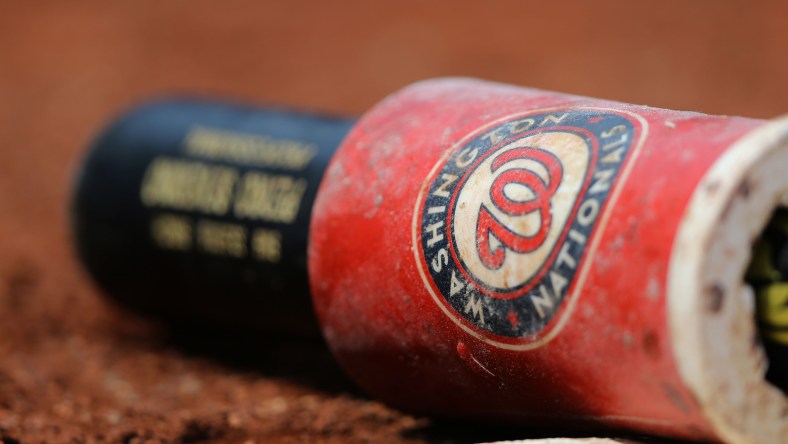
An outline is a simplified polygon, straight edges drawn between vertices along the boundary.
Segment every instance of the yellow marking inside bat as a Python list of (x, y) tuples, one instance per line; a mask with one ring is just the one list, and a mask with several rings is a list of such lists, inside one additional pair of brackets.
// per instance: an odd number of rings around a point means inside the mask
[(788, 328), (788, 283), (779, 282), (768, 286), (758, 292), (758, 314), (761, 321), (771, 327)]
[(788, 331), (762, 331), (763, 336), (769, 339), (774, 342), (782, 344), (788, 345)]
[(776, 263), (781, 261), (777, 256), (782, 253), (780, 249), (787, 248), (785, 244), (788, 239), (788, 214), (784, 211), (778, 210), (770, 221), (764, 233), (754, 244), (751, 261), (746, 274), (746, 281), (754, 287), (756, 295), (756, 302), (760, 333), (764, 338), (783, 345), (788, 345), (788, 277), (783, 265)]

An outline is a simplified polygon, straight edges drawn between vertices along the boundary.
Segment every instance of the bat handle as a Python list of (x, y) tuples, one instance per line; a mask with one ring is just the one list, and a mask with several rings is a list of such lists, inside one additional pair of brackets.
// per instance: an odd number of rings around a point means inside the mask
[(355, 120), (288, 110), (256, 108), (216, 101), (189, 99), (168, 99), (148, 102), (124, 114), (99, 135), (83, 161), (76, 181), (72, 203), (72, 231), (79, 259), (105, 293), (125, 307), (166, 320), (228, 325), (253, 329), (318, 334), (309, 297), (306, 263), (307, 237), (312, 205), (322, 176), (333, 153)]

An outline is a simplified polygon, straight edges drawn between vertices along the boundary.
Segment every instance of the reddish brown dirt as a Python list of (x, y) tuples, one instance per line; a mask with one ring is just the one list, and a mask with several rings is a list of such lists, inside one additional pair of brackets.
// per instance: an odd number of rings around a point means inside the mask
[(0, 289), (0, 442), (405, 442), (481, 440), (528, 434), (524, 431), (506, 431), (434, 424), (430, 419), (407, 416), (359, 394), (341, 375), (322, 346), (298, 340), (256, 340), (249, 344), (198, 337), (184, 341), (108, 305), (73, 260), (68, 233), (67, 205), (71, 180), (88, 139), (114, 113), (136, 100), (166, 92), (193, 92), (358, 114), (389, 92), (416, 79), (445, 75), (465, 75), (663, 107), (763, 117), (786, 112), (788, 101), (787, 2), (663, 1), (477, 2), (368, 1), (364, 2), (254, 1), (16, 2), (0, 0)]

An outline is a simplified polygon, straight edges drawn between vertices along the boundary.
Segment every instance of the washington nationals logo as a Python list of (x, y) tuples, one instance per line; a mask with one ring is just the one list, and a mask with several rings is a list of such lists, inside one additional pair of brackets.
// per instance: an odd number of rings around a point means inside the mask
[[(491, 166), (493, 173), (510, 163), (522, 159), (529, 159), (540, 163), (547, 171), (546, 178), (542, 177), (532, 170), (521, 168), (504, 169), (493, 181), (490, 192), (492, 203), (502, 212), (511, 216), (520, 216), (537, 212), (539, 217), (539, 229), (532, 235), (522, 235), (510, 230), (490, 213), (486, 206), (481, 207), (477, 224), (477, 247), (482, 262), (490, 268), (498, 269), (503, 265), (506, 249), (519, 253), (527, 253), (533, 251), (544, 243), (551, 226), (551, 200), (561, 182), (562, 168), (560, 160), (550, 152), (536, 148), (527, 147), (510, 150), (501, 154), (494, 159)], [(522, 186), (531, 194), (523, 200), (516, 200), (505, 193), (506, 186)], [(501, 243), (493, 249), (490, 241), (494, 238)]]
[(505, 347), (526, 348), (534, 346), (553, 326), (575, 284), (575, 277), (583, 265), (594, 228), (643, 124), (628, 115), (589, 109), (544, 112), (510, 117), (469, 135), (457, 142), (434, 168), (419, 198), (414, 216), (414, 247), (417, 262), (428, 289), (447, 314), (465, 329), (495, 344)]

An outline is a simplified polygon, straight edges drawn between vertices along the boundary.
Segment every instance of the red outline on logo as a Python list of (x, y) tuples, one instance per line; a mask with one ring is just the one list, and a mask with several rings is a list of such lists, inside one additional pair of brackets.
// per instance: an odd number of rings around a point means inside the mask
[[(526, 158), (543, 166), (547, 172), (548, 176), (546, 181), (533, 171), (516, 168), (505, 170), (495, 177), (490, 188), (489, 196), (493, 204), (504, 213), (517, 216), (538, 212), (541, 220), (539, 230), (535, 234), (524, 236), (511, 230), (500, 222), (489, 210), (486, 205), (482, 205), (479, 211), (476, 224), (477, 251), (483, 264), (489, 268), (493, 265), (496, 269), (501, 267), (506, 256), (506, 249), (501, 246), (496, 247), (494, 251), (490, 248), (489, 238), (492, 233), (506, 246), (517, 253), (528, 253), (541, 247), (549, 234), (552, 226), (551, 200), (563, 180), (563, 166), (556, 155), (542, 148), (528, 147), (521, 147), (512, 149), (497, 155), (491, 165), (492, 171), (495, 172), (511, 160)], [(515, 182), (528, 187), (534, 194), (534, 198), (526, 201), (514, 201), (505, 195), (504, 187)], [(484, 232), (484, 238), (480, 237), (480, 231)], [(511, 179), (502, 183), (502, 179)]]
[[(552, 264), (558, 252), (557, 246), (563, 245), (575, 216), (591, 182), (592, 174), (595, 169), (598, 155), (598, 141), (595, 134), (583, 128), (564, 126), (556, 126), (520, 133), (508, 138), (488, 149), (486, 153), (474, 162), (466, 171), (455, 187), (447, 209), (446, 226), (447, 241), (449, 249), (456, 266), (469, 283), (473, 283), (475, 288), (481, 293), (494, 298), (504, 300), (513, 299), (523, 295), (533, 288), (547, 272), (548, 265)], [(508, 292), (501, 292), (485, 288), (482, 283), (472, 276), (457, 254), (453, 237), (453, 217), (457, 196), (470, 175), (477, 169), (479, 164), (495, 153), (502, 147), (514, 140), (518, 140), (531, 135), (548, 132), (571, 132), (583, 134), (591, 141), (591, 153), (585, 179), (576, 200), (559, 237), (556, 241), (549, 256), (545, 260), (536, 274), (519, 289)], [(445, 165), (451, 159), (450, 155)]]

